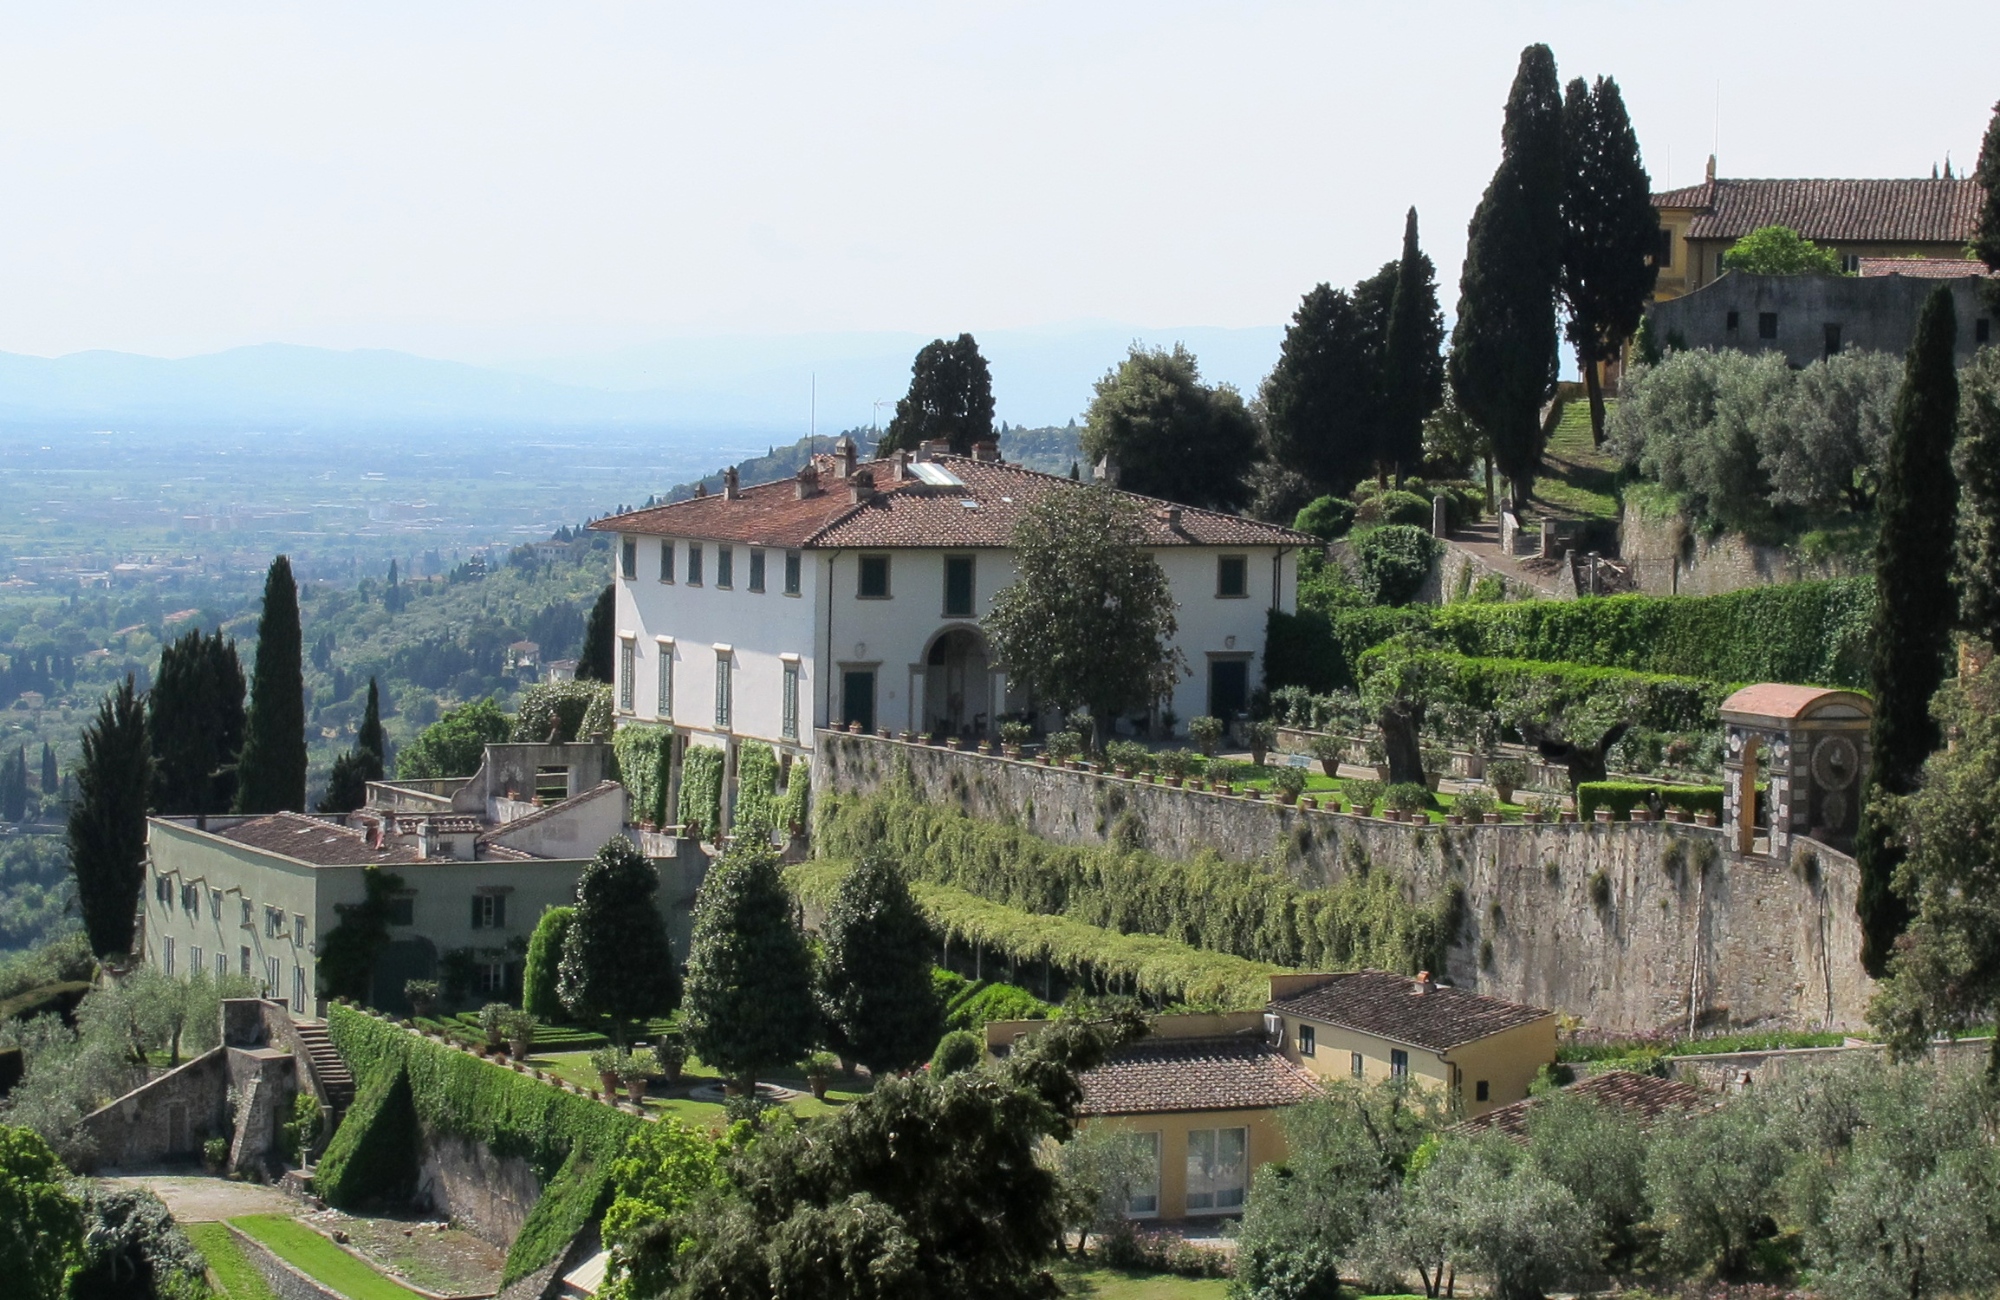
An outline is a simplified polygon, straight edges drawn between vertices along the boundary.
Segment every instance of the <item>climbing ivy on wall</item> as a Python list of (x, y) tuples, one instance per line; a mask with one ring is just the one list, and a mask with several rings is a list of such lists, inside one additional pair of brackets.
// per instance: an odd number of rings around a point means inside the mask
[(683, 755), (678, 820), (684, 825), (698, 824), (703, 836), (714, 837), (720, 824), (721, 798), (725, 758), (722, 750), (708, 746), (690, 745)]
[(670, 784), (673, 733), (667, 728), (649, 725), (630, 725), (617, 730), (612, 738), (621, 779), (631, 798), (631, 816), (661, 827), (670, 821), (666, 804)]
[(757, 741), (744, 741), (739, 748), (737, 770), (738, 785), (733, 817), (733, 830), (742, 834), (758, 833), (767, 837), (774, 826), (778, 764), (777, 757), (770, 746)]
[[(608, 1167), (645, 1120), (422, 1037), (379, 1018), (336, 1004), (329, 1009), (328, 1036), (357, 1079), (357, 1100), (332, 1139), (315, 1172), (315, 1190), (336, 1206), (349, 1206), (397, 1185), (406, 1170), (413, 1175), (414, 1134), (410, 1132), (409, 1115), (424, 1131), (449, 1133), (483, 1143), (498, 1157), (522, 1157), (531, 1165), (544, 1188), (507, 1257), (503, 1286), (551, 1262), (584, 1225), (600, 1216), (609, 1200)], [(403, 1155), (391, 1152), (401, 1142)]]
[(778, 802), (774, 825), (785, 830), (794, 825), (807, 826), (810, 813), (811, 772), (806, 759), (795, 759), (789, 773), (786, 790)]
[(1042, 917), (1063, 916), (1118, 936), (1155, 935), (1183, 945), (1283, 967), (1321, 969), (1374, 968), (1408, 973), (1441, 967), (1459, 920), (1460, 893), (1455, 885), (1415, 899), (1393, 872), (1366, 870), (1365, 860), (1333, 886), (1310, 890), (1268, 864), (1231, 861), (1209, 852), (1180, 861), (1137, 850), (1047, 843), (1021, 829), (973, 819), (954, 807), (926, 804), (900, 793), (822, 797), (814, 843), (821, 857), (852, 860), (873, 849), (897, 859), (911, 881), (951, 887), (973, 897)]

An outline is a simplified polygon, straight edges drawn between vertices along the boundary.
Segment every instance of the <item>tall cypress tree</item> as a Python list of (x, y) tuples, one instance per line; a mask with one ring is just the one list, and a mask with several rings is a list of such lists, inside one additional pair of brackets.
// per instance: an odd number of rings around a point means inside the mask
[(1615, 79), (1599, 77), (1593, 89), (1579, 77), (1569, 84), (1563, 109), (1567, 172), (1563, 203), (1564, 244), (1561, 285), (1570, 318), (1565, 331), (1576, 352), (1590, 401), (1593, 441), (1602, 444), (1605, 416), (1599, 365), (1614, 359), (1637, 328), (1658, 274), (1659, 225), (1637, 140)]
[[(1923, 763), (1941, 739), (1929, 702), (1943, 679), (1957, 605), (1952, 580), (1957, 490), (1951, 460), (1958, 409), (1958, 386), (1954, 363), (1956, 324), (1952, 293), (1941, 284), (1926, 301), (1906, 363), (1877, 503), (1876, 598), (1872, 630), (1871, 690), (1873, 697), (1868, 779), (1870, 794), (1906, 795), (1914, 789)], [(1904, 900), (1894, 889), (1894, 876), (1905, 852), (1895, 827), (1874, 812), (1872, 800), (1864, 806), (1857, 842), (1860, 883), (1857, 906), (1863, 928), (1863, 961), (1878, 978), (1909, 916)]]
[(583, 643), (575, 672), (576, 680), (610, 683), (613, 677), (613, 649), (615, 614), (615, 586), (608, 583), (594, 604), (587, 618)]
[(1423, 460), (1422, 433), (1424, 422), (1442, 402), (1444, 376), (1442, 315), (1438, 306), (1434, 263), (1419, 247), (1417, 212), (1413, 206), (1408, 211), (1383, 350), (1379, 457), (1400, 475), (1415, 468)]
[(385, 742), (379, 715), (379, 700), (376, 680), (371, 676), (364, 716), (359, 728), (355, 746), (337, 757), (329, 774), (326, 793), (319, 805), (320, 812), (352, 812), (366, 803), (368, 782), (382, 780), (386, 773), (384, 750)]
[(1449, 372), (1458, 407), (1489, 437), (1497, 466), (1509, 478), (1514, 509), (1526, 508), (1542, 452), (1539, 410), (1553, 391), (1558, 369), (1555, 309), (1562, 254), (1562, 103), (1553, 54), (1545, 44), (1524, 49), (1506, 108), (1502, 159), (1471, 221)]
[(25, 744), (17, 748), (17, 754), (4, 762), (4, 774), (0, 774), (0, 814), (10, 821), (19, 822), (25, 819), (29, 792)]
[(233, 641), (192, 629), (163, 648), (158, 672), (148, 697), (149, 731), (155, 763), (153, 806), (157, 812), (194, 815), (199, 819), (230, 806), (234, 790), (235, 768), (243, 744), (245, 727), (245, 681)]
[(144, 877), (147, 795), (151, 782), (152, 759), (146, 733), (144, 702), (131, 675), (104, 700), (95, 719), (81, 735), (81, 761), (76, 769), (77, 794), (68, 818), (68, 840), (79, 907), (94, 954), (104, 958), (130, 952)]
[(286, 555), (276, 556), (267, 574), (244, 742), (239, 762), (236, 810), (245, 814), (305, 810), (307, 765), (302, 658), (302, 639), (297, 589)]
[(1345, 495), (1368, 473), (1375, 459), (1371, 416), (1374, 405), (1374, 378), (1363, 319), (1347, 292), (1321, 283), (1305, 295), (1285, 332), (1279, 358), (1261, 387), (1271, 456), (1285, 468), (1302, 475), (1319, 494)]
[(40, 792), (45, 800), (52, 800), (57, 797), (59, 784), (57, 763), (55, 754), (49, 742), (45, 741), (42, 752), (40, 775)]
[(380, 717), (379, 687), (376, 679), (372, 674), (369, 683), (363, 719), (357, 733), (357, 749), (373, 753), (378, 770), (386, 765), (386, 741)]
[(1978, 161), (1972, 176), (1984, 192), (1971, 246), (1973, 253), (1981, 259), (1989, 269), (2000, 273), (2000, 103), (1996, 103), (1993, 116), (1984, 135)]

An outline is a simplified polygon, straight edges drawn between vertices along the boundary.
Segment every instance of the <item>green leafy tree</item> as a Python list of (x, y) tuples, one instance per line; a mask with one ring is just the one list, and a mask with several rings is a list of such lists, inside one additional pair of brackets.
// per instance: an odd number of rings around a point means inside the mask
[[(1940, 285), (1926, 301), (1907, 360), (1878, 507), (1879, 523), (1870, 685), (1875, 708), (1871, 722), (1868, 784), (1872, 795), (1909, 795), (1924, 763), (1941, 738), (1929, 704), (1943, 678), (1958, 601), (1952, 583), (1957, 489), (1951, 462), (1959, 401), (1954, 359), (1957, 326), (1950, 289)], [(1857, 904), (1863, 927), (1863, 961), (1879, 977), (1909, 913), (1892, 885), (1904, 851), (1882, 810), (1872, 801), (1863, 807), (1856, 854), (1861, 876)]]
[(824, 948), (820, 967), (819, 1002), (830, 1047), (879, 1075), (911, 1068), (929, 1058), (943, 1030), (942, 1015), (932, 984), (933, 936), (894, 863), (879, 854), (869, 854), (842, 879), (821, 932)]
[(1712, 1268), (1723, 1280), (1741, 1280), (1751, 1269), (1754, 1245), (1766, 1233), (1765, 1225), (1780, 1207), (1780, 1182), (1790, 1156), (1785, 1136), (1758, 1104), (1735, 1104), (1664, 1120), (1652, 1130), (1647, 1151), (1647, 1194), (1664, 1235), (1660, 1246), (1667, 1261), (1692, 1273)]
[(1055, 1165), (1060, 1184), (1064, 1230), (1076, 1234), (1079, 1254), (1086, 1252), (1091, 1231), (1111, 1231), (1124, 1221), (1132, 1196), (1158, 1179), (1160, 1155), (1155, 1145), (1140, 1133), (1103, 1126), (1088, 1127), (1055, 1148)]
[(645, 1300), (665, 1294), (673, 1283), (679, 1248), (685, 1241), (684, 1220), (698, 1204), (726, 1188), (722, 1160), (725, 1147), (673, 1118), (644, 1126), (631, 1138), (624, 1155), (612, 1164), (610, 1176), (613, 1198), (601, 1224), (602, 1238), (611, 1251), (604, 1300)]
[(1651, 1212), (1646, 1193), (1644, 1132), (1631, 1112), (1587, 1095), (1558, 1091), (1544, 1097), (1531, 1107), (1527, 1119), (1529, 1161), (1536, 1170), (1571, 1193), (1594, 1233), (1599, 1261), (1608, 1271), (1625, 1272), (1635, 1263), (1641, 1244), (1639, 1229)]
[(16, 755), (0, 764), (0, 815), (11, 821), (19, 822), (26, 819), (29, 791), (25, 745), (17, 746)]
[(219, 631), (211, 637), (193, 628), (163, 648), (158, 672), (148, 698), (148, 721), (155, 762), (153, 807), (164, 814), (194, 814), (202, 826), (208, 813), (228, 808), (234, 795), (235, 768), (245, 735), (245, 681), (234, 643), (224, 639)]
[(1957, 574), (1962, 590), (1962, 620), (1964, 627), (1993, 645), (2000, 645), (2000, 348), (1981, 348), (1961, 373), (1960, 433), (1953, 458), (1961, 492), (1957, 546)]
[(1502, 159), (1472, 219), (1448, 370), (1457, 405), (1487, 435), (1499, 470), (1508, 477), (1515, 509), (1526, 508), (1543, 450), (1539, 414), (1556, 381), (1558, 365), (1555, 307), (1562, 263), (1563, 128), (1561, 95), (1552, 51), (1539, 43), (1524, 50), (1507, 105), (1502, 137)]
[(1996, 103), (1993, 114), (1983, 138), (1980, 152), (1973, 176), (1982, 190), (1979, 216), (1969, 251), (1993, 271), (2000, 272), (2000, 103)]
[(1444, 390), (1443, 319), (1438, 301), (1434, 263), (1419, 247), (1417, 213), (1413, 206), (1407, 213), (1401, 254), (1397, 262), (1382, 347), (1378, 458), (1400, 476), (1419, 465), (1424, 456), (1423, 433), (1425, 422), (1440, 405)]
[(307, 749), (305, 735), (301, 629), (297, 589), (287, 556), (276, 556), (267, 573), (244, 739), (237, 771), (236, 812), (263, 813), (306, 809)]
[(68, 837), (78, 903), (95, 954), (101, 957), (124, 956), (131, 948), (145, 869), (147, 793), (151, 786), (153, 762), (146, 732), (144, 706), (130, 674), (104, 701), (81, 737), (82, 760), (77, 770), (78, 791), (68, 819)]
[(814, 1003), (811, 958), (780, 875), (777, 857), (763, 846), (733, 845), (708, 872), (697, 897), (682, 1021), (689, 1046), (701, 1058), (739, 1081), (747, 1092), (760, 1072), (797, 1060), (817, 1035), (818, 1019)]
[(1260, 390), (1266, 413), (1268, 447), (1273, 460), (1301, 475), (1317, 493), (1344, 495), (1369, 472), (1375, 460), (1376, 376), (1366, 323), (1348, 293), (1322, 284), (1306, 293), (1286, 330), (1279, 357)]
[(1795, 229), (1782, 225), (1773, 225), (1760, 228), (1741, 238), (1723, 254), (1724, 270), (1763, 275), (1842, 274), (1839, 255), (1835, 250), (1822, 247), (1803, 237)]
[(1564, 106), (1564, 129), (1567, 163), (1562, 209), (1564, 237), (1561, 289), (1569, 314), (1567, 337), (1575, 348), (1589, 398), (1594, 442), (1603, 444), (1606, 418), (1598, 366), (1617, 358), (1626, 340), (1636, 331), (1658, 275), (1659, 220), (1650, 198), (1650, 182), (1617, 82), (1600, 76), (1592, 87), (1579, 77), (1568, 84)]
[(1524, 1159), (1515, 1144), (1497, 1134), (1445, 1142), (1415, 1176), (1404, 1200), (1444, 1211), (1446, 1256), (1452, 1267), (1485, 1276), (1493, 1300), (1535, 1300), (1587, 1270), (1589, 1257), (1589, 1223), (1569, 1191)]
[(81, 1205), (69, 1191), (67, 1172), (43, 1138), (27, 1128), (0, 1125), (0, 1273), (24, 1300), (57, 1300), (62, 1295), (64, 1275), (80, 1254), (83, 1216)]
[(614, 1036), (622, 1047), (626, 1024), (670, 1014), (680, 1002), (680, 980), (663, 920), (655, 903), (659, 883), (657, 868), (627, 839), (620, 835), (606, 842), (578, 878), (574, 916), (564, 938), (557, 985), (559, 999), (570, 1014), (586, 1021), (610, 1016)]
[(399, 778), (409, 780), (475, 775), (483, 761), (485, 745), (506, 742), (513, 733), (513, 720), (500, 710), (496, 702), (488, 697), (452, 708), (399, 751), (397, 765)]
[(611, 683), (613, 679), (613, 647), (615, 628), (615, 585), (607, 584), (593, 604), (586, 621), (584, 640), (575, 671), (575, 680), (585, 682)]
[(188, 1300), (207, 1295), (205, 1259), (181, 1229), (162, 1200), (146, 1188), (95, 1184), (86, 1191), (84, 1231), (78, 1260), (66, 1284), (66, 1294), (74, 1300)]
[(1145, 516), (1136, 502), (1105, 489), (1093, 487), (1047, 493), (1024, 511), (1013, 536), (1017, 557), (1017, 580), (995, 594), (993, 608), (983, 625), (1010, 673), (1036, 699), (1064, 707), (1089, 707), (1102, 734), (1113, 716), (1147, 708), (1168, 696), (1186, 667), (1172, 640), (1177, 628), (1170, 584), (1149, 549)]
[(906, 395), (898, 401), (893, 417), (877, 448), (877, 455), (900, 450), (915, 451), (925, 441), (946, 441), (954, 455), (969, 456), (975, 443), (993, 439), (994, 402), (988, 365), (971, 334), (963, 333), (954, 340), (937, 339), (920, 349), (913, 363), (911, 384)]
[(1233, 386), (1202, 384), (1195, 356), (1179, 343), (1170, 351), (1133, 346), (1127, 358), (1096, 383), (1080, 445), (1090, 460), (1108, 459), (1115, 469), (1114, 487), (1194, 506), (1227, 510), (1239, 508), (1249, 497), (1246, 476), (1257, 456), (1262, 435), (1255, 418)]
[(552, 740), (567, 743), (599, 734), (608, 736), (612, 731), (611, 686), (606, 683), (580, 680), (540, 682), (521, 692), (511, 738), (518, 743), (544, 743)]
[(567, 936), (575, 917), (575, 910), (570, 907), (554, 907), (546, 910), (539, 919), (531, 935), (526, 953), (523, 980), (523, 1010), (545, 1022), (554, 1022), (565, 1018), (566, 1012), (559, 994), (559, 971)]

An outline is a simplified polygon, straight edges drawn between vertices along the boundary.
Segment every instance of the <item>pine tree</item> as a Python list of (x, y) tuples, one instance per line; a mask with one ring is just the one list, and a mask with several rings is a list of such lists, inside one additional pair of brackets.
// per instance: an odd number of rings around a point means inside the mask
[(59, 786), (57, 762), (52, 746), (45, 740), (42, 752), (40, 773), (40, 791), (45, 801), (51, 801), (56, 798)]
[(100, 957), (122, 956), (130, 951), (145, 873), (146, 795), (151, 783), (152, 761), (146, 731), (144, 703), (130, 674), (101, 704), (96, 718), (81, 734), (81, 761), (76, 769), (77, 793), (68, 820), (68, 840), (79, 908), (94, 953)]
[[(1925, 303), (1907, 359), (1877, 504), (1876, 600), (1872, 632), (1871, 692), (1875, 703), (1870, 734), (1868, 785), (1871, 795), (1907, 795), (1914, 789), (1924, 761), (1941, 741), (1929, 704), (1943, 678), (1957, 603), (1952, 582), (1957, 490), (1951, 462), (1958, 405), (1958, 384), (1954, 366), (1957, 323), (1949, 287), (1939, 286)], [(1864, 964), (1879, 977), (1909, 916), (1904, 900), (1893, 888), (1894, 872), (1906, 853), (1896, 830), (1871, 800), (1864, 806), (1857, 841)]]
[(1509, 479), (1514, 509), (1526, 509), (1541, 457), (1540, 408), (1553, 391), (1558, 369), (1555, 309), (1563, 246), (1561, 200), (1563, 191), (1562, 104), (1553, 55), (1545, 44), (1524, 49), (1506, 109), (1502, 159), (1471, 221), (1448, 371), (1458, 406), (1489, 438), (1497, 466)]
[(682, 1019), (689, 1047), (704, 1061), (749, 1087), (759, 1072), (796, 1060), (812, 1042), (819, 1026), (813, 999), (811, 956), (795, 921), (792, 901), (784, 886), (776, 856), (766, 848), (737, 842), (710, 868), (697, 897)]
[(195, 815), (203, 826), (207, 815), (230, 806), (234, 790), (235, 769), (246, 731), (245, 682), (235, 646), (218, 632), (211, 637), (194, 628), (162, 649), (159, 671), (148, 697), (149, 729), (154, 759), (153, 808), (162, 813)]
[(627, 1024), (673, 1013), (681, 999), (681, 984), (665, 927), (654, 900), (659, 884), (657, 868), (623, 835), (607, 841), (578, 878), (575, 910), (564, 939), (556, 987), (562, 1006), (587, 1024), (600, 1016), (610, 1016), (614, 1035), (622, 1046)]
[(610, 683), (613, 677), (613, 649), (615, 614), (615, 586), (607, 584), (595, 602), (587, 619), (583, 643), (575, 673), (576, 680)]
[(267, 574), (245, 733), (239, 764), (236, 810), (245, 814), (305, 810), (307, 765), (301, 630), (297, 590), (287, 556), (276, 556)]
[(1562, 290), (1570, 318), (1565, 332), (1576, 351), (1590, 401), (1593, 441), (1602, 445), (1605, 416), (1599, 365), (1615, 359), (1637, 328), (1656, 279), (1660, 229), (1638, 143), (1615, 79), (1599, 77), (1593, 89), (1579, 77), (1569, 84), (1563, 109), (1567, 172), (1563, 203), (1564, 236)]
[(819, 1001), (830, 1047), (879, 1075), (911, 1068), (930, 1057), (944, 1028), (931, 977), (934, 940), (896, 865), (880, 855), (868, 855), (842, 879), (822, 930), (824, 949), (820, 971)]
[(1399, 476), (1418, 467), (1423, 455), (1422, 436), (1423, 424), (1442, 402), (1444, 376), (1442, 315), (1438, 306), (1434, 265), (1418, 244), (1418, 215), (1414, 207), (1408, 210), (1401, 255), (1397, 263), (1381, 364), (1380, 429), (1379, 458)]
[(1306, 478), (1316, 493), (1344, 496), (1368, 473), (1376, 458), (1373, 443), (1374, 378), (1364, 322), (1348, 293), (1321, 283), (1305, 295), (1285, 332), (1279, 358), (1261, 387), (1271, 459)]
[(1978, 160), (1973, 175), (1983, 193), (1971, 250), (1991, 271), (2000, 272), (2000, 103), (1995, 104), (1993, 116), (1984, 135)]
[(911, 383), (907, 395), (898, 401), (892, 420), (876, 448), (878, 456), (897, 450), (915, 450), (925, 441), (944, 440), (954, 455), (969, 456), (975, 443), (992, 439), (994, 404), (989, 367), (971, 334), (965, 332), (952, 342), (937, 339), (920, 350), (913, 363)]

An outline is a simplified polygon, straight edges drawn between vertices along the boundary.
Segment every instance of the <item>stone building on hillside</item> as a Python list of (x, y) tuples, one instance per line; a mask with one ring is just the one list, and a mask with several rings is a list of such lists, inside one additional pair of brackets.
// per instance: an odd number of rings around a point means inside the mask
[(1868, 350), (1900, 356), (1909, 348), (1923, 304), (1940, 284), (1950, 285), (1957, 313), (1959, 358), (1968, 361), (1974, 351), (1993, 342), (1995, 308), (1981, 263), (1956, 263), (1969, 273), (1947, 280), (1931, 272), (1942, 264), (1931, 260), (1920, 274), (1820, 275), (1761, 275), (1733, 272), (1688, 294), (1647, 306), (1654, 339), (1696, 349), (1780, 352), (1797, 369), (1845, 351)]

